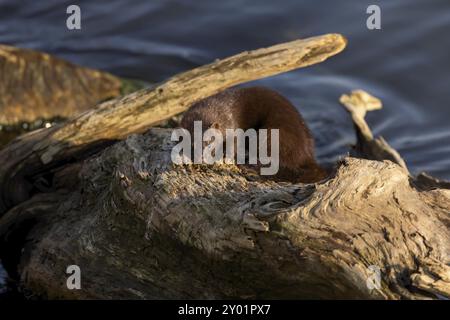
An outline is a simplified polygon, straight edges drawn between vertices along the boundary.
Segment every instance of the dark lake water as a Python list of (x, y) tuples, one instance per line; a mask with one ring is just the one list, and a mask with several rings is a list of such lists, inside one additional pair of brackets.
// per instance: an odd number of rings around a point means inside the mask
[[(370, 114), (368, 120), (375, 133), (383, 136), (403, 156), (414, 173), (425, 171), (437, 177), (450, 179), (450, 0), (392, 0), (380, 1), (368, 0), (341, 1), (331, 0), (311, 1), (301, 0), (271, 1), (152, 0), (66, 1), (56, 0), (42, 1), (0, 0), (0, 43), (4, 43), (48, 52), (82, 65), (101, 69), (122, 76), (154, 82), (163, 80), (172, 75), (232, 54), (281, 42), (332, 32), (340, 32), (348, 38), (349, 44), (344, 53), (325, 63), (256, 82), (276, 89), (285, 95), (300, 109), (316, 137), (318, 159), (327, 163), (348, 152), (348, 145), (354, 142), (354, 132), (348, 115), (338, 103), (339, 95), (361, 87), (384, 101), (384, 109)], [(82, 30), (70, 31), (66, 28), (66, 7), (72, 3), (81, 6)], [(366, 25), (366, 9), (372, 3), (381, 7), (382, 30), (367, 30)]]

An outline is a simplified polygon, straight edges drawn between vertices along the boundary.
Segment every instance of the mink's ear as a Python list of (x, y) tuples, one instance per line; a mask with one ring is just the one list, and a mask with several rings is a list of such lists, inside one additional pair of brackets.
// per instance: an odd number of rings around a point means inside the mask
[(219, 130), (220, 128), (220, 124), (218, 122), (214, 122), (210, 127), (211, 128)]

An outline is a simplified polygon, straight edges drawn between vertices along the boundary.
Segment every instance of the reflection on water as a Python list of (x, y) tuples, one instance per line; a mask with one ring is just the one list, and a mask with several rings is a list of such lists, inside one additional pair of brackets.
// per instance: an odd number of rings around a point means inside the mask
[[(122, 76), (150, 81), (160, 81), (174, 74), (244, 50), (267, 46), (280, 42), (331, 32), (343, 33), (350, 41), (345, 52), (323, 64), (258, 81), (283, 93), (302, 111), (317, 140), (317, 152), (320, 161), (331, 162), (348, 151), (348, 145), (355, 141), (349, 117), (338, 103), (339, 96), (359, 87), (381, 98), (386, 106), (383, 110), (369, 114), (368, 120), (375, 133), (383, 135), (403, 156), (414, 173), (425, 171), (441, 178), (450, 179), (450, 109), (448, 103), (450, 96), (450, 36), (450, 2), (446, 0), (411, 0), (383, 1), (365, 0), (343, 1), (323, 0), (319, 1), (293, 0), (276, 1), (270, 0), (247, 1), (241, 0), (217, 1), (199, 0), (65, 1), (59, 0), (37, 1), (0, 0), (0, 42), (49, 52), (79, 64), (109, 71)], [(76, 2), (82, 10), (82, 31), (68, 31), (65, 26), (67, 6)], [(374, 3), (379, 4), (382, 12), (382, 30), (369, 31), (366, 27), (366, 7)]]

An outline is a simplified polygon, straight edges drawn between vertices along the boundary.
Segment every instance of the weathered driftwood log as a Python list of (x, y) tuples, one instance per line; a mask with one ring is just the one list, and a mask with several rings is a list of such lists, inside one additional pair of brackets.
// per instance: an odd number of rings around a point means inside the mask
[(364, 119), (367, 112), (370, 111), (382, 109), (382, 104), (380, 100), (361, 90), (355, 90), (349, 95), (342, 95), (340, 101), (345, 107), (350, 114), (356, 131), (357, 141), (355, 148), (359, 155), (374, 160), (381, 160), (388, 159), (398, 164), (407, 170), (406, 164), (398, 152), (394, 149), (381, 137), (375, 139), (369, 127)]
[(41, 128), (50, 126), (90, 109), (101, 102), (122, 95), (133, 92), (143, 87), (144, 83), (138, 81), (118, 78), (108, 73), (76, 65), (45, 53), (37, 52), (32, 50), (0, 45), (0, 149), (18, 135)]
[[(62, 150), (58, 139), (54, 141), (57, 152), (49, 158), (50, 168), (37, 161), (52, 145), (50, 137), (64, 128), (48, 133), (47, 149), (37, 149), (32, 173), (52, 176), (52, 183), (46, 192), (31, 192), (0, 219), (0, 252), (8, 270), (33, 294), (51, 298), (377, 298), (385, 299), (450, 297), (450, 192), (443, 183), (432, 179), (416, 180), (402, 166), (390, 161), (347, 158), (337, 164), (336, 173), (329, 180), (313, 185), (278, 183), (247, 175), (234, 165), (173, 165), (170, 158), (172, 144), (169, 129), (152, 129), (144, 134), (135, 134), (84, 161), (63, 160), (63, 150), (72, 150), (74, 144), (69, 143)], [(81, 267), (81, 290), (68, 290), (66, 269), (70, 264)], [(29, 134), (8, 147), (23, 156), (23, 148), (35, 137)], [(364, 145), (372, 136), (362, 116), (358, 116), (357, 130), (364, 128), (369, 135), (358, 135), (359, 144)], [(383, 144), (374, 144), (366, 156), (377, 159), (389, 149)], [(354, 94), (348, 98), (362, 110), (370, 109), (370, 99), (360, 99)], [(380, 271), (380, 287), (370, 281), (379, 267)], [(17, 163), (20, 169), (9, 168), (17, 173), (26, 162), (22, 159)], [(81, 120), (80, 125), (94, 128), (94, 123), (87, 125)], [(74, 125), (74, 121), (68, 124), (68, 131)], [(125, 102), (116, 102), (121, 109)], [(102, 123), (109, 123), (107, 116)]]
[(51, 119), (57, 117), (67, 118), (79, 113), (90, 109), (96, 104), (106, 99), (120, 96), (122, 85), (122, 80), (110, 74), (96, 70), (78, 66), (47, 54), (27, 49), (16, 48), (10, 46), (0, 45), (0, 125), (12, 125), (24, 122), (32, 122), (38, 119)]
[[(422, 189), (405, 169), (393, 162), (346, 158), (338, 164), (334, 177), (320, 184), (310, 185), (273, 182), (246, 175), (233, 165), (172, 165), (170, 158), (172, 145), (169, 129), (153, 129), (142, 135), (133, 135), (81, 164), (76, 164), (58, 173), (57, 181), (75, 179), (73, 172), (81, 172), (70, 191), (58, 187), (57, 192), (38, 195), (9, 211), (0, 224), (2, 249), (9, 248), (15, 260), (8, 259), (9, 268), (16, 270), (23, 286), (35, 294), (50, 298), (376, 298), (386, 299), (450, 297), (450, 190), (430, 186)], [(82, 290), (68, 290), (66, 284), (68, 265), (78, 265), (82, 271)], [(370, 281), (378, 268), (380, 272), (380, 287)]]
[(175, 76), (155, 87), (141, 90), (121, 98), (108, 101), (61, 125), (35, 132), (19, 138), (0, 151), (0, 215), (10, 208), (28, 199), (36, 188), (35, 180), (46, 180), (45, 184), (52, 184), (41, 173), (75, 159), (84, 158), (108, 144), (136, 132), (140, 132), (187, 109), (194, 102), (234, 85), (321, 62), (343, 50), (347, 41), (338, 33), (321, 36), (285, 43), (262, 49), (242, 53)]
[[(390, 298), (424, 298), (450, 295), (449, 232), (450, 189), (420, 190), (403, 168), (389, 161), (373, 161), (346, 157), (339, 165), (336, 175), (328, 181), (317, 185), (292, 185), (259, 180), (255, 177), (248, 178), (233, 165), (195, 166), (173, 166), (170, 161), (171, 143), (169, 129), (154, 129), (143, 135), (135, 135), (109, 148), (83, 164), (77, 187), (66, 193), (40, 194), (10, 211), (1, 221), (2, 242), (17, 250), (23, 246), (24, 255), (17, 257), (18, 273), (24, 287), (36, 294), (51, 298)], [(70, 265), (78, 265), (82, 272), (82, 290), (67, 290), (65, 269)], [(373, 265), (381, 270), (381, 286), (371, 290), (366, 283), (372, 276)]]

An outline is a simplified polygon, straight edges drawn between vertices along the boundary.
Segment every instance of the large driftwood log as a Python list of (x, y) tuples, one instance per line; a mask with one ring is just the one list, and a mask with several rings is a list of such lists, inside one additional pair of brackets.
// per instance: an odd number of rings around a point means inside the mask
[(18, 135), (41, 128), (50, 126), (88, 110), (103, 101), (133, 92), (143, 87), (143, 83), (133, 80), (122, 79), (105, 72), (76, 65), (45, 53), (37, 52), (32, 50), (7, 46), (0, 44), (0, 149)]
[[(155, 87), (141, 90), (121, 98), (108, 101), (61, 125), (35, 132), (14, 141), (0, 152), (0, 215), (10, 208), (28, 199), (36, 189), (35, 180), (47, 180), (40, 173), (73, 160), (83, 158), (107, 145), (132, 133), (140, 132), (187, 109), (194, 102), (234, 85), (321, 62), (343, 50), (347, 41), (338, 33), (321, 36), (285, 43), (262, 49), (242, 53), (175, 76)], [(52, 184), (48, 180), (45, 184)]]
[[(381, 298), (426, 298), (450, 295), (449, 236), (450, 191), (441, 189), (420, 190), (405, 170), (392, 162), (347, 158), (340, 163), (333, 178), (321, 184), (307, 185), (261, 181), (256, 177), (247, 177), (234, 165), (194, 166), (173, 166), (170, 161), (171, 143), (169, 129), (153, 129), (144, 135), (134, 135), (82, 164), (79, 185), (68, 193), (44, 194), (38, 195), (10, 211), (2, 220), (0, 232), (12, 248), (23, 248), (24, 255), (18, 258), (18, 274), (24, 286), (33, 292), (49, 298)], [(68, 290), (66, 286), (66, 267), (77, 264), (82, 270), (82, 290)], [(372, 290), (366, 284), (372, 275), (372, 265), (381, 270), (381, 286)]]
[[(32, 174), (52, 175), (52, 184), (46, 192), (33, 192), (3, 208), (13, 207), (0, 219), (0, 253), (9, 272), (21, 281), (22, 286), (36, 295), (52, 298), (376, 298), (386, 299), (450, 297), (450, 192), (444, 183), (428, 178), (414, 179), (386, 143), (377, 143), (364, 120), (365, 111), (370, 110), (374, 99), (365, 94), (355, 93), (343, 100), (355, 123), (361, 152), (369, 159), (345, 158), (337, 165), (335, 174), (329, 180), (313, 185), (279, 183), (250, 176), (232, 164), (174, 166), (170, 160), (171, 143), (169, 129), (152, 129), (144, 134), (135, 134), (83, 161), (64, 160), (64, 155), (74, 155), (78, 145), (86, 159), (93, 137), (74, 143), (73, 137), (84, 133), (69, 135), (67, 145), (61, 147), (61, 141), (50, 137), (73, 129), (76, 120), (54, 131), (46, 131), (44, 147), (33, 150)], [(10, 164), (11, 178), (25, 168), (24, 149), (36, 136), (30, 135), (21, 138), (8, 148), (19, 155), (18, 169)], [(66, 267), (77, 264), (82, 270), (82, 290), (69, 290), (66, 285)], [(112, 103), (110, 113), (120, 114), (127, 102), (120, 100)], [(112, 126), (102, 108), (93, 112), (95, 119)], [(377, 267), (381, 276), (380, 286), (367, 285)], [(103, 131), (81, 116), (80, 127)], [(165, 117), (184, 108), (168, 104), (168, 112), (159, 112)], [(143, 129), (130, 125), (125, 131)], [(122, 138), (119, 128), (115, 133), (115, 138)], [(6, 190), (2, 190), (5, 199), (10, 196)], [(130, 109), (137, 107), (131, 100)], [(386, 156), (395, 162), (382, 160)], [(8, 178), (3, 170), (1, 178)], [(144, 103), (137, 109), (145, 110)]]
[[(278, 183), (247, 175), (234, 165), (172, 165), (170, 158), (171, 148), (170, 129), (153, 129), (145, 134), (133, 135), (81, 164), (75, 164), (58, 173), (57, 181), (74, 180), (74, 172), (81, 172), (71, 191), (58, 187), (55, 193), (39, 194), (8, 212), (0, 221), (1, 249), (10, 249), (9, 268), (16, 270), (23, 286), (35, 294), (50, 298), (343, 298), (407, 299), (450, 297), (450, 190), (427, 184), (425, 188), (410, 176), (406, 169), (392, 162), (347, 158), (338, 163), (335, 175), (327, 181), (313, 185)], [(82, 269), (82, 290), (67, 290), (65, 268), (75, 264)], [(380, 270), (381, 282), (379, 287), (367, 284), (376, 269)]]
[(364, 118), (368, 111), (378, 110), (382, 108), (382, 104), (380, 100), (361, 90), (355, 90), (349, 95), (342, 95), (340, 101), (345, 107), (350, 114), (356, 131), (357, 141), (355, 148), (359, 155), (374, 160), (381, 160), (388, 159), (398, 164), (407, 170), (406, 164), (398, 152), (394, 149), (381, 137), (375, 139), (369, 127)]

